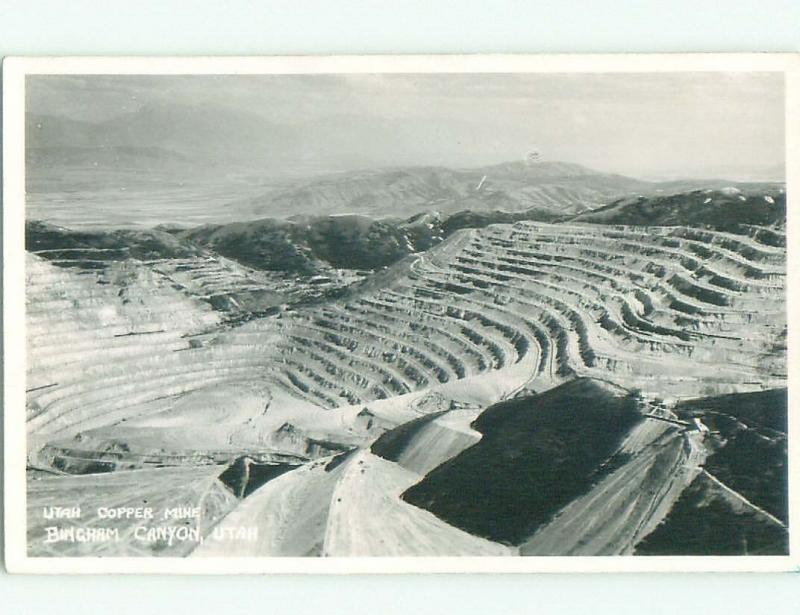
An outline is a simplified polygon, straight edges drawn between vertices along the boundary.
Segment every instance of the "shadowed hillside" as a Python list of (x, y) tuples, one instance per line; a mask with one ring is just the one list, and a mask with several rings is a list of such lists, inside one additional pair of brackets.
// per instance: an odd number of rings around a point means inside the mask
[(68, 229), (39, 221), (28, 221), (26, 225), (25, 244), (28, 251), (38, 253), (59, 265), (72, 254), (79, 253), (92, 257), (83, 261), (84, 264), (93, 260), (103, 261), (122, 260), (133, 257), (142, 260), (160, 258), (183, 258), (196, 256), (200, 253), (200, 249), (168, 233), (157, 229), (139, 230), (79, 231)]
[(621, 199), (594, 211), (576, 215), (570, 221), (641, 226), (657, 225), (662, 226), (685, 225), (707, 227), (720, 231), (737, 232), (742, 225), (785, 227), (786, 215), (786, 195), (782, 188), (766, 184), (740, 188), (731, 187), (718, 190), (698, 190), (666, 196), (647, 197), (643, 196)]
[(788, 521), (788, 498), (787, 435), (788, 403), (786, 388), (761, 392), (734, 394), (685, 401), (678, 404), (675, 410), (680, 417), (699, 418), (711, 429), (719, 433), (714, 453), (707, 459), (705, 467), (711, 474), (755, 504), (784, 522)]
[(620, 396), (619, 390), (592, 379), (577, 379), (538, 396), (502, 402), (487, 409), (471, 426), (484, 435), (478, 443), (433, 471), (403, 494), (403, 500), (432, 512), (438, 517), (473, 534), (508, 544), (517, 544), (529, 536), (563, 506), (589, 489), (604, 472), (603, 467), (624, 436), (640, 419), (635, 400), (628, 396)]
[(368, 218), (364, 216), (313, 217), (306, 220), (288, 221), (269, 219), (248, 223), (237, 223), (221, 226), (206, 226), (179, 233), (179, 237), (195, 244), (204, 246), (247, 265), (261, 269), (312, 275), (324, 262), (334, 267), (357, 269), (374, 269), (390, 265), (416, 249), (397, 224)]
[(405, 220), (397, 218), (374, 219), (360, 215), (322, 216), (294, 216), (288, 220), (270, 219), (220, 225), (205, 225), (188, 229), (173, 225), (161, 225), (153, 229), (133, 230), (120, 229), (74, 230), (35, 220), (26, 222), (26, 248), (60, 264), (61, 258), (78, 249), (95, 250), (97, 259), (110, 260), (169, 258), (186, 258), (210, 251), (257, 269), (309, 276), (325, 272), (328, 267), (364, 270), (373, 270), (392, 265), (412, 253), (421, 252), (434, 246), (456, 231), (465, 228), (482, 228), (491, 224), (528, 220), (551, 221), (556, 217), (546, 210), (534, 209), (515, 213), (500, 211), (463, 211), (445, 217), (436, 212), (416, 215)]
[(496, 223), (526, 220), (552, 220), (554, 216), (545, 211), (535, 209), (514, 214), (502, 211), (482, 212), (459, 212), (450, 216), (443, 216), (436, 212), (415, 215), (406, 220), (394, 218), (375, 219), (362, 215), (312, 216), (296, 216), (287, 220), (265, 219), (252, 222), (204, 226), (175, 233), (183, 240), (211, 250), (254, 268), (312, 275), (325, 266), (348, 269), (373, 270), (392, 265), (412, 253), (421, 252), (431, 248), (456, 231), (465, 228), (480, 228)]
[(788, 535), (787, 530), (744, 503), (703, 473), (699, 475), (683, 493), (663, 523), (637, 546), (636, 555), (780, 555), (788, 553)]

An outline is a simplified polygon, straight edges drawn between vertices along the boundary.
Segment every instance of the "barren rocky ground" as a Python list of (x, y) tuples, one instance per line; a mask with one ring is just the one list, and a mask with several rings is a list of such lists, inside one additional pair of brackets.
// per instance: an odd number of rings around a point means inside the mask
[[(501, 213), (482, 203), (477, 211), (453, 213), (460, 189), (476, 179), (453, 174), (442, 189), (441, 175), (409, 174), (378, 182), (373, 175), (346, 182), (348, 202), (381, 192), (382, 210), (431, 182), (446, 193), (446, 208), (435, 205), (411, 217), (321, 216), (180, 228), (129, 229), (67, 228), (31, 221), (27, 225), (26, 295), (29, 542), (32, 555), (553, 555), (785, 553), (786, 548), (786, 265), (785, 194), (780, 186), (707, 187), (666, 194), (619, 194), (606, 177), (587, 202), (585, 185), (576, 180), (530, 190), (507, 168), (514, 181), (502, 193), (520, 206)], [(99, 506), (200, 507), (200, 514), (180, 522), (195, 529), (197, 540), (140, 540), (131, 520), (115, 520), (119, 542), (47, 542), (42, 508), (78, 500), (84, 514), (60, 525), (107, 527), (94, 513)], [(325, 180), (313, 199), (340, 199), (343, 181)], [(302, 196), (293, 185), (277, 195), (290, 208)], [(258, 528), (251, 536), (236, 535), (240, 528)]]

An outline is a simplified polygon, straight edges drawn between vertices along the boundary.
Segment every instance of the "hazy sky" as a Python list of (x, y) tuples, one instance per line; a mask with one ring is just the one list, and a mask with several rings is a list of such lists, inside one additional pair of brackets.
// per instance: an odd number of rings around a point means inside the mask
[(767, 73), (665, 73), (657, 74), (515, 74), (215, 76), (52, 76), (28, 78), (28, 111), (99, 122), (153, 104), (213, 104), (256, 113), (276, 124), (348, 125), (361, 140), (374, 122), (382, 122), (405, 135), (370, 147), (385, 147), (383, 160), (459, 167), (522, 159), (531, 150), (539, 151), (543, 159), (583, 163), (592, 168), (646, 178), (697, 177), (770, 178), (784, 162), (784, 100), (782, 75)]

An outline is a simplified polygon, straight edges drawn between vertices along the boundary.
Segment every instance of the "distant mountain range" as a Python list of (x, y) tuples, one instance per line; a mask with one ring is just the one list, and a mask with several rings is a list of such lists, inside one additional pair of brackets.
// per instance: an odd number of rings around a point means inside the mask
[[(514, 162), (465, 170), (434, 166), (388, 167), (394, 161), (412, 158), (420, 144), (404, 143), (409, 136), (400, 124), (381, 120), (366, 129), (361, 122), (357, 128), (343, 118), (340, 124), (275, 125), (257, 114), (208, 106), (152, 105), (98, 124), (54, 116), (27, 115), (26, 144), (28, 193), (37, 195), (37, 207), (46, 207), (46, 194), (81, 195), (82, 207), (94, 202), (92, 192), (102, 193), (97, 206), (102, 207), (109, 191), (144, 191), (142, 203), (152, 202), (162, 208), (165, 202), (176, 201), (176, 209), (187, 209), (174, 190), (216, 183), (230, 194), (229, 203), (203, 218), (224, 221), (278, 217), (359, 213), (375, 217), (408, 217), (423, 211), (443, 212), (494, 210), (518, 212), (534, 208), (551, 210), (560, 215), (579, 212), (601, 206), (616, 197), (653, 189), (650, 183), (618, 175), (600, 173), (575, 164), (549, 161), (533, 164)], [(386, 143), (399, 144), (396, 151), (387, 158)], [(449, 144), (449, 137), (437, 133), (436, 140)], [(464, 144), (458, 147), (480, 149), (481, 144)], [(170, 198), (158, 198), (159, 185)], [(340, 171), (360, 166), (372, 170)]]
[(601, 206), (616, 197), (643, 191), (650, 193), (656, 188), (651, 184), (622, 176), (596, 172), (579, 165), (560, 162), (546, 162), (529, 165), (518, 161), (494, 166), (465, 170), (457, 170), (439, 167), (415, 167), (344, 173), (301, 182), (257, 197), (231, 203), (230, 207), (251, 216), (286, 215), (290, 212), (319, 215), (347, 212), (378, 216), (410, 216), (418, 212), (435, 211), (446, 214), (467, 210), (475, 211), (496, 210), (519, 212), (534, 208), (551, 211), (560, 215), (576, 213)]
[[(214, 104), (152, 104), (101, 122), (79, 121), (56, 115), (28, 114), (26, 118), (27, 148), (35, 150), (58, 148), (96, 149), (100, 157), (109, 148), (155, 148), (188, 157), (198, 165), (246, 167), (282, 178), (366, 168), (427, 164), (440, 159), (482, 162), (494, 148), (467, 126), (416, 119), (413, 132), (405, 120), (358, 115), (328, 118), (324, 121), (311, 120), (289, 124), (271, 122), (258, 113)], [(419, 133), (427, 137), (421, 141)]]
[(61, 149), (95, 150), (101, 155), (104, 151), (121, 148), (147, 155), (155, 150), (161, 151), (166, 157), (188, 158), (200, 163), (232, 161), (239, 164), (254, 157), (268, 160), (268, 155), (279, 151), (279, 145), (293, 138), (292, 131), (270, 123), (257, 114), (240, 111), (231, 113), (209, 105), (184, 106), (180, 105), (151, 105), (129, 113), (98, 123), (79, 121), (59, 116), (28, 114), (26, 118), (26, 149), (33, 150)]
[[(97, 124), (62, 117), (28, 114), (26, 121), (27, 188), (38, 217), (47, 219), (48, 193), (61, 204), (60, 216), (53, 221), (70, 226), (69, 207), (73, 198), (89, 220), (108, 219), (121, 226), (142, 224), (124, 211), (125, 204), (113, 195), (125, 191), (125, 203), (132, 202), (139, 212), (154, 209), (168, 221), (184, 219), (188, 226), (202, 221), (225, 222), (306, 215), (362, 214), (375, 218), (408, 218), (419, 213), (434, 212), (447, 215), (463, 211), (502, 211), (514, 214), (535, 209), (556, 216), (578, 215), (623, 198), (653, 197), (700, 189), (718, 189), (731, 185), (730, 181), (709, 179), (652, 182), (592, 170), (577, 164), (553, 161), (530, 163), (519, 161), (467, 169), (438, 166), (388, 166), (394, 161), (414, 158), (413, 153), (442, 151), (443, 159), (451, 147), (480, 150), (491, 144), (461, 143), (432, 125), (430, 144), (405, 143), (411, 137), (400, 123), (375, 118), (356, 123), (349, 121), (289, 125), (271, 123), (258, 114), (211, 105), (151, 105)], [(203, 195), (212, 195), (203, 209)], [(342, 171), (360, 167), (370, 170)], [(397, 146), (395, 153), (385, 143)]]
[[(446, 214), (462, 211), (501, 211), (517, 213), (535, 209), (549, 212), (556, 216), (572, 215), (596, 209), (623, 198), (653, 197), (687, 192), (699, 189), (720, 189), (732, 186), (731, 182), (723, 180), (681, 180), (665, 182), (648, 182), (619, 175), (596, 172), (580, 165), (562, 162), (545, 162), (534, 164), (511, 162), (475, 169), (461, 170), (433, 167), (419, 167), (346, 173), (298, 182), (287, 188), (271, 191), (261, 196), (231, 203), (229, 207), (245, 217), (284, 216), (294, 213), (313, 215), (329, 215), (342, 212), (359, 213), (376, 217), (395, 216), (411, 216), (416, 213), (435, 211)], [(734, 184), (739, 190), (759, 192), (779, 190), (782, 184)]]

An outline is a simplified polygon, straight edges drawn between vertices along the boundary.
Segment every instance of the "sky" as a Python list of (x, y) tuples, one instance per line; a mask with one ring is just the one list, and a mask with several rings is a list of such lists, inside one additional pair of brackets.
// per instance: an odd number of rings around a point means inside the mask
[(379, 143), (370, 143), (370, 153), (381, 166), (411, 164), (468, 167), (523, 159), (534, 150), (544, 160), (576, 162), (598, 170), (648, 179), (669, 179), (683, 177), (715, 177), (737, 179), (777, 179), (784, 162), (784, 100), (782, 75), (775, 73), (659, 73), (637, 74), (588, 73), (584, 74), (428, 74), (160, 76), (48, 76), (28, 78), (27, 111), (99, 123), (150, 105), (187, 105), (187, 113), (201, 105), (214, 104), (220, 113), (247, 111), (278, 125), (313, 125), (325, 130), (346, 126), (356, 142), (368, 140), (372, 125), (388, 126)]

